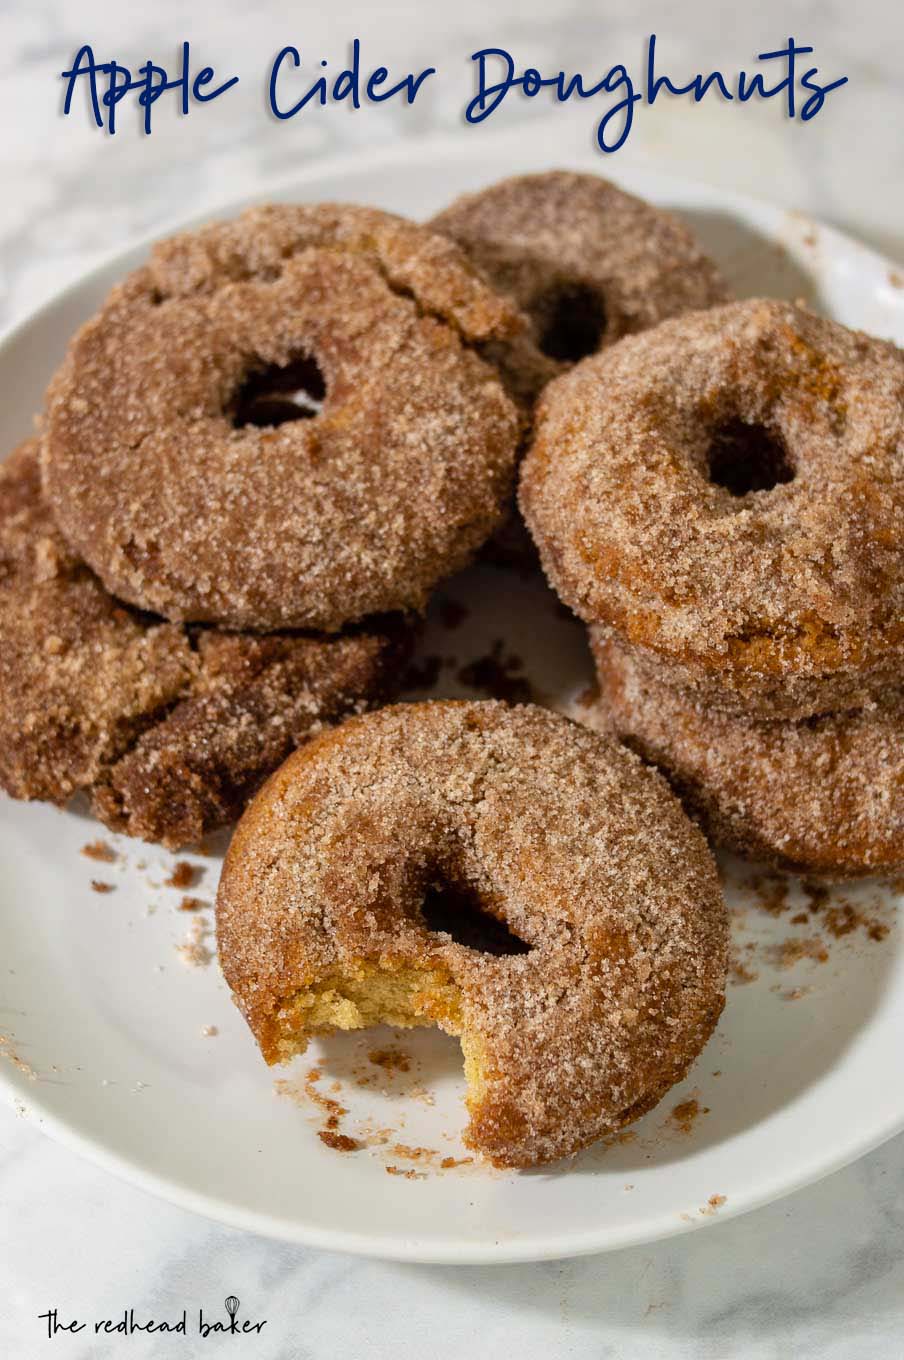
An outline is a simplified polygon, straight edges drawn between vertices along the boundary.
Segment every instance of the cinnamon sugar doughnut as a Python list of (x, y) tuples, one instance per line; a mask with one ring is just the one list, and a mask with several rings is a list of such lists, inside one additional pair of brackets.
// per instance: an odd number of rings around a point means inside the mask
[(44, 486), (65, 538), (117, 596), (176, 621), (207, 621), (242, 629), (314, 628), (332, 631), (371, 614), (421, 608), (436, 581), (462, 567), (497, 525), (511, 487), (518, 419), (495, 374), (469, 347), (518, 325), (512, 308), (489, 290), (451, 243), (397, 217), (352, 205), (284, 205), (252, 210), (237, 219), (167, 240), (111, 294), (97, 316), (78, 332), (49, 394), (43, 449)]
[(330, 638), (277, 635), (258, 637), (187, 628), (143, 615), (112, 598), (97, 578), (65, 545), (42, 498), (35, 441), (28, 441), (0, 466), (0, 784), (12, 797), (65, 803), (76, 790), (88, 791), (95, 812), (109, 827), (177, 848), (235, 817), (262, 780), (292, 749), (330, 721), (360, 709), (391, 690), (400, 641), (397, 627)]
[(555, 171), (509, 178), (475, 193), (463, 195), (430, 221), (429, 226), (454, 240), (494, 286), (528, 316), (529, 328), (504, 342), (491, 342), (484, 351), (499, 367), (508, 388), (521, 404), (530, 406), (544, 385), (574, 362), (612, 343), (623, 335), (639, 332), (685, 310), (706, 307), (725, 300), (728, 294), (715, 266), (680, 220), (594, 175)]
[(534, 444), (523, 465), (519, 500), (550, 580), (564, 601), (587, 622), (610, 625), (651, 671), (668, 667), (671, 682), (724, 711), (768, 718), (805, 716), (855, 705), (900, 675), (904, 646), (904, 355), (898, 348), (781, 302), (754, 300), (687, 315), (626, 340), (556, 381), (543, 395)]
[(835, 877), (894, 873), (904, 868), (904, 690), (892, 689), (856, 710), (795, 721), (758, 721), (710, 711), (661, 682), (652, 681), (621, 648), (597, 631), (592, 634), (600, 685), (600, 702), (588, 720), (614, 732), (662, 769), (715, 842), (786, 869)]
[[(684, 1075), (707, 1040), (724, 1006), (727, 917), (709, 852), (664, 783), (626, 749), (534, 705), (514, 708), (490, 701), (401, 704), (349, 721), (297, 752), (270, 780), (242, 817), (227, 855), (217, 900), (218, 953), (227, 980), (269, 1064), (303, 1051), (311, 1034), (375, 1025), (437, 1025), (462, 1039), (468, 1086), (468, 1144), (499, 1166), (529, 1166), (569, 1154), (641, 1115)], [(474, 905), (517, 936), (518, 952), (490, 954), (460, 942)]]

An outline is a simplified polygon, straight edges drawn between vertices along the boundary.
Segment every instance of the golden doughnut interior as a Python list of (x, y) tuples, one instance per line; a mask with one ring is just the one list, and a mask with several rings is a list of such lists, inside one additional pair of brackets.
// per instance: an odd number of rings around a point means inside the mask
[(437, 1026), (461, 1041), (468, 1106), (472, 1110), (486, 1089), (480, 1056), (482, 1046), (477, 1035), (463, 1028), (459, 989), (445, 969), (433, 967), (420, 968), (361, 959), (341, 972), (325, 978), (287, 998), (277, 1013), (278, 1035), (274, 1062), (285, 1062), (304, 1051), (312, 1035), (371, 1028), (383, 1024), (401, 1028)]

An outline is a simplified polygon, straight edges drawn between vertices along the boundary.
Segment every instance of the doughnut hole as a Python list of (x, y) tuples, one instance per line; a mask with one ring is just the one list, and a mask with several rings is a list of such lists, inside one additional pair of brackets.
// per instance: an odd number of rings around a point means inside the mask
[(429, 931), (448, 935), (457, 943), (479, 952), (499, 956), (528, 953), (531, 947), (513, 933), (505, 922), (485, 906), (474, 886), (461, 881), (438, 879), (430, 884), (420, 908), (420, 914)]
[(250, 370), (229, 405), (228, 412), (235, 428), (249, 427), (272, 428), (294, 421), (313, 418), (320, 413), (326, 396), (325, 378), (315, 357), (300, 353), (284, 365), (270, 365)]
[(535, 323), (540, 350), (549, 358), (566, 363), (575, 363), (598, 350), (607, 326), (607, 315), (604, 301), (597, 290), (580, 281), (564, 281), (555, 284), (535, 297), (527, 309)]
[(788, 451), (781, 440), (760, 423), (749, 423), (735, 417), (718, 428), (712, 436), (708, 453), (708, 479), (712, 484), (722, 487), (735, 497), (742, 497), (750, 493), (766, 491), (794, 479), (795, 470)]

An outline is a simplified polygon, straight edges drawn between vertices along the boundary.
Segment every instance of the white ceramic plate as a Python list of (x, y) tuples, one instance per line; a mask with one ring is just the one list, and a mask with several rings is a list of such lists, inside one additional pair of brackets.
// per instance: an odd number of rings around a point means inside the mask
[[(265, 1069), (213, 963), (189, 968), (176, 950), (194, 920), (209, 922), (211, 912), (179, 912), (180, 892), (162, 885), (174, 861), (157, 848), (106, 835), (77, 808), (65, 811), (4, 801), (0, 805), (2, 960), (0, 964), (0, 1079), (10, 1100), (41, 1128), (148, 1190), (228, 1223), (287, 1239), (352, 1252), (422, 1261), (483, 1262), (555, 1258), (650, 1240), (748, 1210), (839, 1167), (904, 1127), (904, 1084), (897, 1080), (904, 1015), (904, 951), (889, 889), (867, 884), (843, 896), (890, 933), (878, 942), (862, 924), (837, 941), (826, 929), (825, 908), (802, 920), (797, 886), (789, 909), (774, 917), (757, 906), (738, 866), (727, 868), (738, 954), (754, 980), (730, 987), (723, 1022), (687, 1081), (625, 1137), (551, 1170), (518, 1175), (440, 1163), (466, 1155), (458, 1142), (463, 1085), (457, 1044), (439, 1033), (358, 1035), (325, 1042), (283, 1073)], [(891, 265), (833, 231), (767, 205), (653, 174), (631, 174), (625, 186), (685, 214), (740, 291), (803, 297), (848, 323), (904, 342), (904, 292)], [(484, 568), (451, 583), (446, 593), (469, 606), (466, 621), (451, 629), (436, 610), (421, 653), (457, 659), (442, 668), (436, 693), (474, 693), (457, 678), (460, 665), (485, 655), (499, 638), (540, 694), (561, 707), (589, 684), (590, 668), (581, 633), (539, 584)], [(528, 134), (410, 144), (389, 155), (316, 168), (273, 197), (357, 199), (425, 218), (456, 194), (512, 173), (562, 164), (618, 175), (618, 161), (564, 160), (554, 128)], [(9, 449), (26, 431), (69, 334), (95, 309), (110, 285), (144, 256), (145, 244), (110, 261), (13, 331), (0, 349), (0, 448)], [(346, 1107), (340, 1127), (365, 1145), (357, 1152), (334, 1152), (316, 1136), (328, 1113), (305, 1092), (304, 1077), (316, 1060), (322, 1074), (313, 1089)], [(194, 894), (212, 901), (220, 859), (189, 856), (205, 872)], [(117, 847), (116, 865), (92, 862), (79, 849), (100, 835)], [(369, 1061), (367, 1054), (387, 1046), (408, 1056), (394, 1073)], [(116, 884), (111, 894), (93, 892), (91, 878)], [(695, 1106), (674, 1117), (674, 1105), (695, 1100)]]

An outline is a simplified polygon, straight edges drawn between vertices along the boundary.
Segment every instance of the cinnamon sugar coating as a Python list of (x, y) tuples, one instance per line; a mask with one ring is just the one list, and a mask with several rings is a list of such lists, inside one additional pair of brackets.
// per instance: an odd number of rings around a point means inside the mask
[[(542, 397), (535, 441), (522, 467), (520, 503), (552, 583), (565, 602), (588, 622), (608, 624), (648, 662), (670, 667), (676, 684), (724, 711), (769, 718), (827, 712), (875, 693), (900, 674), (904, 645), (904, 355), (898, 348), (781, 302), (754, 300), (687, 315), (626, 340), (556, 381)], [(756, 460), (779, 459), (774, 486), (758, 490), (728, 485), (741, 474), (756, 480), (767, 468)], [(740, 431), (741, 444), (715, 478), (716, 461)]]
[(801, 720), (760, 721), (711, 711), (640, 669), (632, 657), (598, 630), (591, 630), (601, 697), (588, 721), (619, 736), (662, 769), (713, 840), (732, 849), (794, 871), (838, 877), (899, 872), (904, 865), (904, 690), (891, 689), (858, 709)]
[(91, 793), (94, 810), (108, 826), (176, 848), (235, 817), (266, 775), (295, 747), (326, 723), (358, 710), (392, 689), (400, 638), (392, 628), (327, 639), (286, 635), (261, 638), (186, 628), (150, 618), (110, 597), (96, 576), (68, 550), (42, 498), (35, 441), (28, 441), (0, 466), (0, 785), (14, 797), (63, 803), (81, 788)]
[[(225, 976), (269, 1063), (303, 1049), (310, 1033), (376, 1022), (388, 1014), (367, 1000), (394, 981), (406, 990), (406, 1012), (391, 1012), (393, 1024), (437, 1024), (461, 1038), (468, 1080), (468, 1144), (499, 1166), (529, 1166), (567, 1155), (644, 1113), (685, 1073), (716, 1025), (724, 1000), (727, 934), (726, 914), (709, 851), (663, 782), (623, 747), (533, 705), (511, 708), (496, 702), (436, 702), (385, 708), (330, 731), (292, 756), (248, 807), (229, 848), (217, 899), (218, 952)], [(481, 952), (426, 924), (424, 899), (439, 884), (470, 894), (530, 948), (499, 956)]]
[(556, 171), (509, 178), (456, 200), (427, 225), (455, 241), (499, 292), (508, 298), (528, 317), (529, 327), (508, 340), (491, 342), (484, 351), (499, 367), (509, 392), (529, 408), (545, 384), (568, 367), (577, 346), (585, 355), (609, 345), (624, 335), (639, 332), (686, 310), (702, 308), (724, 301), (729, 296), (716, 268), (681, 220), (593, 175)]
[[(375, 613), (421, 608), (436, 581), (464, 565), (499, 522), (512, 480), (518, 419), (495, 374), (468, 346), (518, 327), (510, 304), (495, 296), (451, 243), (395, 216), (351, 205), (285, 205), (253, 209), (239, 218), (162, 242), (77, 334), (49, 393), (43, 444), (44, 484), (63, 534), (115, 595), (176, 621), (206, 621), (244, 629), (313, 628), (331, 631)], [(282, 382), (298, 365), (325, 393), (319, 413), (278, 423), (253, 423), (242, 405), (250, 383)]]

